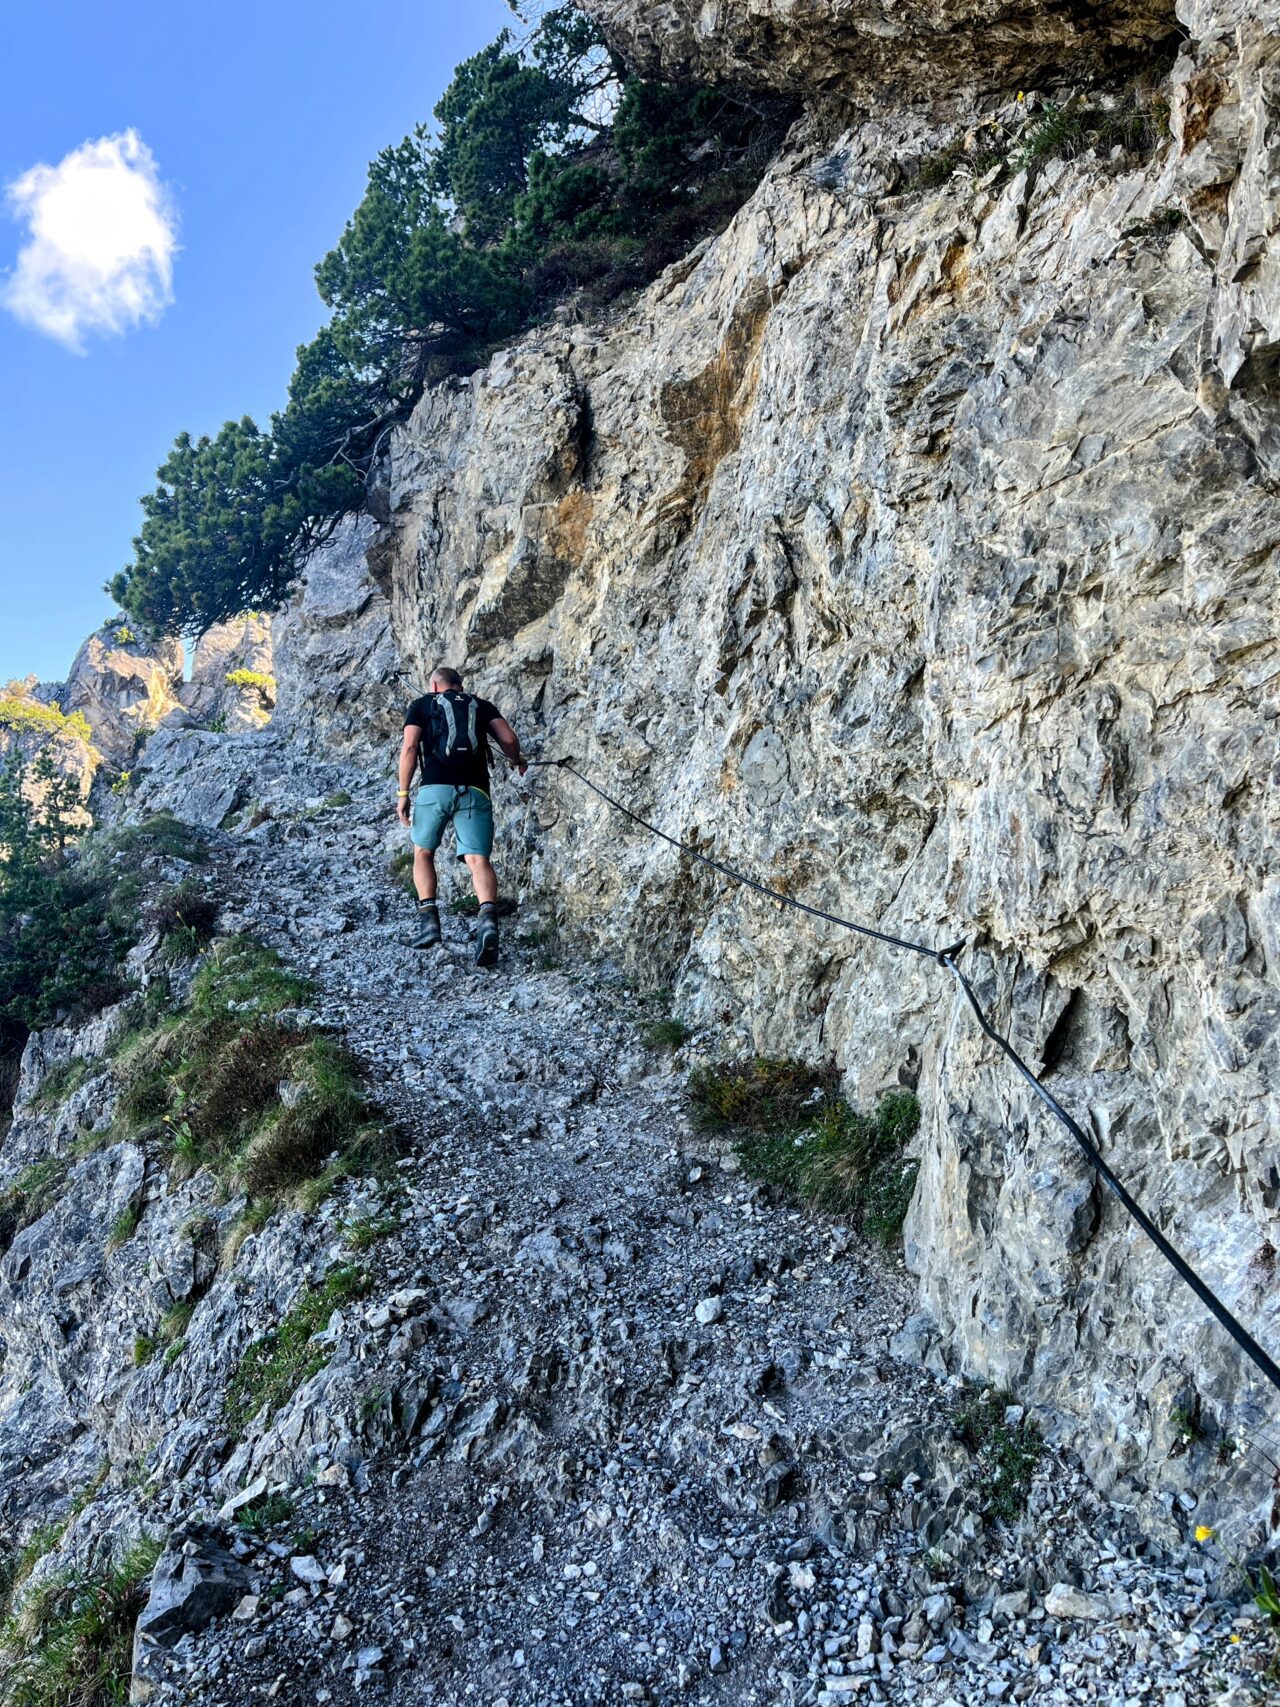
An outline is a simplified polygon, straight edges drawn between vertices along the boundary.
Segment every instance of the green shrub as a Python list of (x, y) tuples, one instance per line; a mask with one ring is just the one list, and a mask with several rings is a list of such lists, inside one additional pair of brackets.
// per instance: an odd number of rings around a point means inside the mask
[(101, 1707), (127, 1699), (131, 1668), (134, 1625), (146, 1599), (146, 1585), (161, 1550), (159, 1542), (142, 1541), (130, 1548), (119, 1562), (97, 1572), (74, 1568), (40, 1583), (24, 1597), (21, 1608), (0, 1627), (3, 1683), (0, 1698), (19, 1707)]
[(45, 752), (29, 764), (15, 751), (0, 770), (0, 1050), (20, 1048), (29, 1031), (52, 1024), (63, 1009), (73, 1014), (102, 1006), (124, 994), (121, 963), (137, 932), (127, 893), (87, 859), (70, 857), (66, 847), (79, 813), (79, 792)]
[(268, 1417), (286, 1403), (293, 1393), (325, 1365), (329, 1353), (309, 1343), (312, 1336), (323, 1328), (334, 1309), (368, 1294), (370, 1275), (352, 1265), (333, 1270), (319, 1287), (305, 1290), (275, 1328), (246, 1349), (227, 1388), (224, 1401), (224, 1418), (235, 1439), (241, 1437), (251, 1421), (265, 1405)]
[(48, 736), (72, 736), (92, 746), (93, 740), (91, 728), (83, 712), (77, 711), (68, 715), (55, 703), (48, 704), (11, 694), (0, 696), (0, 727), (16, 734), (36, 734)]
[(1014, 1423), (1006, 1421), (1006, 1412), (1015, 1402), (1009, 1393), (1001, 1390), (970, 1394), (952, 1413), (952, 1432), (976, 1455), (974, 1482), (980, 1494), (984, 1513), (1008, 1524), (1015, 1523), (1024, 1510), (1034, 1473), (1043, 1451), (1043, 1439), (1037, 1424), (1026, 1416)]
[(777, 1131), (800, 1128), (811, 1122), (820, 1108), (835, 1099), (839, 1078), (833, 1070), (786, 1059), (758, 1057), (743, 1062), (717, 1063), (700, 1066), (690, 1076), (688, 1094), (694, 1124), (705, 1129), (737, 1128), (756, 1131)]
[(268, 673), (244, 668), (238, 668), (226, 673), (225, 678), (226, 685), (237, 688), (256, 690), (265, 697), (274, 699), (276, 694), (276, 683), (274, 677)]

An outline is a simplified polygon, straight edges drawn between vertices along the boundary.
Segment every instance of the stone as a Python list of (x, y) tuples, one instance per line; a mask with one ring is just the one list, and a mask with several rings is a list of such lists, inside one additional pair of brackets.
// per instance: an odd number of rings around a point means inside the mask
[(1050, 1617), (1096, 1621), (1106, 1618), (1110, 1610), (1109, 1603), (1104, 1595), (1087, 1592), (1068, 1584), (1057, 1583), (1046, 1593), (1044, 1604), (1046, 1612)]
[(246, 1568), (225, 1549), (222, 1532), (207, 1525), (192, 1524), (173, 1532), (152, 1574), (148, 1596), (135, 1625), (134, 1675), (156, 1669), (147, 1665), (147, 1649), (172, 1649), (184, 1636), (204, 1629), (211, 1621), (238, 1606), (249, 1584)]
[(723, 1300), (718, 1294), (700, 1300), (696, 1306), (694, 1312), (696, 1320), (702, 1325), (711, 1325), (719, 1321), (723, 1314)]

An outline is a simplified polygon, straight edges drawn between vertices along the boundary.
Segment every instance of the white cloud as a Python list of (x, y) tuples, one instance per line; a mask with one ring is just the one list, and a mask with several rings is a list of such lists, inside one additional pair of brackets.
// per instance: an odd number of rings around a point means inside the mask
[(0, 281), (0, 302), (20, 321), (80, 352), (88, 334), (122, 334), (143, 323), (156, 321), (172, 300), (173, 261), (177, 246), (177, 218), (153, 156), (134, 129), (83, 143), (54, 166), (37, 164), (7, 187), (11, 214), (28, 228), (14, 269)]

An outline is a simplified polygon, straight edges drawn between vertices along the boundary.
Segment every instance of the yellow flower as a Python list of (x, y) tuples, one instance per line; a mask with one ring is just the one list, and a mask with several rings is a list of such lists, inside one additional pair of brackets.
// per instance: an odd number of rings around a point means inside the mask
[(1212, 1527), (1204, 1525), (1198, 1525), (1195, 1530), (1195, 1540), (1200, 1543), (1204, 1543), (1212, 1540), (1215, 1535), (1215, 1531)]
[(1023, 91), (1019, 91), (1016, 98), (1019, 103), (1025, 102), (1025, 94)]
[(1230, 1644), (1238, 1644), (1241, 1642), (1241, 1638), (1239, 1634), (1232, 1634), (1229, 1638)]

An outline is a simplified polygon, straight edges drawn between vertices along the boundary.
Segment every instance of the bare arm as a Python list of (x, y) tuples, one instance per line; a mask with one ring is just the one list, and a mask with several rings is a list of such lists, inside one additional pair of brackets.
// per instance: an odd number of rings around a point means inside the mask
[(502, 751), (512, 766), (518, 769), (522, 776), (527, 772), (527, 761), (522, 752), (519, 739), (511, 726), (504, 718), (498, 717), (489, 722), (489, 732), (498, 743)]
[(401, 822), (407, 826), (411, 821), (410, 790), (422, 731), (415, 725), (405, 726), (398, 770), (398, 787), (397, 814)]

